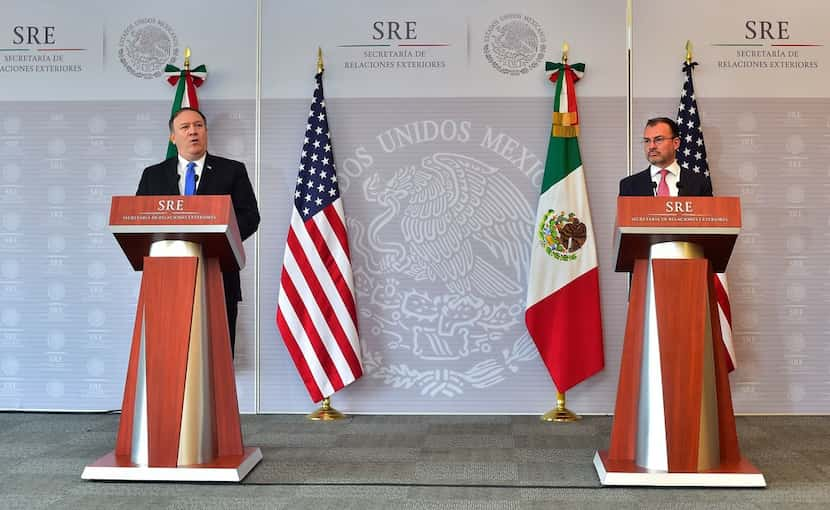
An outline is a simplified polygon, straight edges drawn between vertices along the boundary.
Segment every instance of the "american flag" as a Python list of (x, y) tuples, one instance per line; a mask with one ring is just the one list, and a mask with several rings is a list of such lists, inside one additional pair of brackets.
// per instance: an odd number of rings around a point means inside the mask
[(316, 84), (308, 117), (294, 195), (294, 206), (286, 243), (276, 317), (276, 323), (288, 350), (313, 401), (318, 402), (354, 381), (362, 375), (353, 280), (343, 206), (338, 186), (324, 97), (321, 70), (315, 77)]
[[(693, 82), (693, 68), (699, 64), (695, 62), (688, 62), (683, 65), (685, 78), (679, 104), (677, 118), (680, 140), (680, 145), (676, 153), (676, 159), (681, 167), (702, 175), (711, 180), (703, 134), (701, 128), (699, 112), (697, 106)], [(714, 276), (714, 284), (718, 305), (722, 337), (726, 348), (729, 354), (730, 371), (737, 367), (732, 335), (732, 316), (728, 293), (726, 273), (719, 273)]]

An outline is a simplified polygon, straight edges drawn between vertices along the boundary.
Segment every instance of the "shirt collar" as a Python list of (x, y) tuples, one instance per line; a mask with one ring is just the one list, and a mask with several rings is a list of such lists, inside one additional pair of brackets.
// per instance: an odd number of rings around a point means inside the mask
[[(193, 161), (196, 163), (196, 171), (200, 171), (204, 168), (204, 164), (206, 159), (206, 152), (198, 159)], [(190, 161), (184, 158), (179, 154), (178, 156), (179, 168), (183, 168), (183, 169), (187, 167), (187, 165)]]
[(667, 169), (670, 173), (679, 178), (680, 171), (680, 167), (676, 160), (669, 165), (665, 167), (661, 167), (653, 165), (653, 163), (650, 167), (651, 175), (653, 178), (657, 176), (659, 177), (659, 173), (663, 168)]

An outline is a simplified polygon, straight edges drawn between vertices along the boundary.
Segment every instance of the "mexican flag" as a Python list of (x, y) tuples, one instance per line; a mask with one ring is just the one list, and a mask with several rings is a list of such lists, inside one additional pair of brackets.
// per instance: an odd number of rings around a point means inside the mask
[(532, 241), (525, 320), (527, 328), (559, 392), (564, 392), (602, 369), (604, 365), (597, 254), (584, 173), (578, 143), (579, 124), (574, 84), (584, 73), (584, 64), (548, 63), (545, 70), (554, 71), (549, 80), (556, 84), (551, 134)]
[[(185, 69), (181, 69), (169, 64), (165, 68), (165, 75), (167, 80), (171, 85), (176, 86), (176, 91), (171, 111), (171, 116), (183, 107), (199, 108), (196, 92), (196, 88), (202, 85), (205, 79), (207, 74), (205, 65), (201, 65), (191, 70), (185, 64)], [(176, 146), (169, 140), (166, 158), (174, 157), (177, 153)]]

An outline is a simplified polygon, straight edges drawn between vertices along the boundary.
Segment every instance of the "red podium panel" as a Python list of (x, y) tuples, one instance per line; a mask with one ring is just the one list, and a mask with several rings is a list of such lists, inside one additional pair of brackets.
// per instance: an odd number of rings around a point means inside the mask
[(127, 196), (112, 198), (110, 228), (135, 270), (143, 270), (118, 434), (114, 451), (86, 468), (82, 476), (86, 479), (224, 481), (239, 481), (263, 458), (259, 449), (243, 447), (221, 270), (244, 268), (245, 259), (230, 196)]
[(594, 463), (603, 485), (765, 486), (764, 476), (740, 455), (728, 379), (727, 354), (721, 338), (713, 275), (725, 269), (740, 228), (740, 203), (736, 197), (619, 197), (616, 236), (617, 271), (633, 272), (615, 413), (609, 451), (596, 453)]
[(658, 243), (677, 241), (691, 242), (703, 247), (705, 256), (712, 264), (715, 272), (724, 272), (741, 226), (740, 200), (736, 197), (618, 197), (618, 204), (615, 235), (616, 271), (632, 272), (636, 259), (648, 259), (651, 246)]
[(194, 195), (190, 196), (112, 196), (110, 216), (110, 228), (126, 256), (135, 270), (142, 270), (144, 257), (149, 254), (152, 243), (161, 240), (183, 240), (201, 244), (205, 257), (219, 259), (222, 271), (244, 268), (245, 256), (234, 211), (229, 196)]

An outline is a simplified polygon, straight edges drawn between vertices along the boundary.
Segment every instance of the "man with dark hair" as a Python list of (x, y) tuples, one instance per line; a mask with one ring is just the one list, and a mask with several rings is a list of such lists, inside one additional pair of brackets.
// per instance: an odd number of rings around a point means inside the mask
[(704, 176), (687, 169), (681, 169), (676, 160), (676, 152), (680, 144), (677, 124), (671, 119), (664, 117), (658, 117), (647, 120), (642, 140), (645, 156), (651, 165), (644, 170), (620, 180), (619, 196), (712, 196), (711, 182)]
[[(185, 194), (214, 195), (230, 195), (242, 240), (248, 239), (257, 229), (260, 221), (257, 201), (245, 167), (243, 163), (207, 153), (208, 135), (206, 116), (197, 109), (185, 107), (175, 112), (169, 121), (170, 139), (177, 148), (178, 155), (144, 169), (136, 195), (174, 195)], [(238, 301), (242, 300), (239, 271), (223, 272), (225, 296), (232, 354), (234, 350)]]

